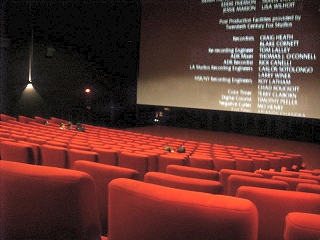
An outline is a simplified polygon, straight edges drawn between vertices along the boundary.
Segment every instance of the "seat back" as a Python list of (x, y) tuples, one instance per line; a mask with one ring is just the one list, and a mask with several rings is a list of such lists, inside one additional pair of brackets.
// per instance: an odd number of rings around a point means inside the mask
[(62, 168), (69, 168), (68, 151), (66, 148), (56, 146), (52, 145), (45, 144), (41, 146), (42, 164), (42, 165), (47, 166), (57, 167)]
[(163, 154), (159, 156), (158, 171), (161, 172), (166, 172), (166, 168), (167, 166), (172, 164), (174, 165), (178, 165), (185, 166), (186, 164), (186, 158), (184, 154), (181, 155), (177, 153), (169, 153), (167, 154)]
[(277, 180), (278, 180), (286, 182), (289, 184), (289, 189), (287, 190), (296, 191), (297, 186), (300, 182), (301, 183), (318, 184), (318, 181), (309, 179), (305, 179), (290, 177), (274, 176), (270, 179)]
[(312, 239), (316, 240), (320, 239), (320, 215), (318, 214), (314, 214), (298, 212), (291, 212), (286, 216), (285, 225), (284, 239), (287, 240), (295, 240), (306, 239), (310, 240)]
[(135, 153), (127, 152), (122, 152), (119, 154), (118, 165), (120, 167), (121, 167), (133, 169), (139, 172), (139, 176), (140, 180), (143, 180), (144, 175), (148, 172), (148, 156), (144, 154)]
[(88, 151), (76, 149), (68, 149), (69, 165), (70, 169), (71, 168), (75, 161), (80, 160), (85, 160), (93, 162), (98, 162), (98, 155), (97, 153), (92, 151)]
[(82, 171), (88, 173), (93, 179), (95, 185), (96, 193), (98, 200), (100, 219), (102, 230), (103, 235), (106, 235), (108, 227), (108, 185), (113, 179), (120, 178), (127, 178), (139, 180), (139, 173), (132, 169), (125, 168), (87, 161), (80, 160), (73, 163), (72, 169)]
[(128, 179), (115, 179), (109, 185), (109, 227), (108, 240), (124, 239), (137, 240), (145, 240), (182, 239), (189, 240), (199, 239), (204, 240), (221, 239), (226, 240), (235, 238), (248, 240), (257, 238), (257, 211), (255, 206), (251, 202), (244, 199), (238, 199), (231, 197), (183, 190), (166, 187)]
[(258, 239), (264, 240), (267, 239), (283, 239), (285, 224), (285, 219), (288, 213), (298, 211), (309, 213), (320, 214), (320, 195), (318, 194), (280, 190), (245, 186), (241, 186), (238, 190), (236, 196), (240, 198), (244, 198), (249, 200), (258, 208), (259, 222)]
[(24, 143), (21, 143), (9, 141), (2, 141), (1, 144), (1, 158), (9, 161), (25, 163), (31, 164), (35, 164), (35, 157), (33, 149), (31, 146)]
[(195, 178), (202, 179), (219, 181), (219, 173), (218, 171), (205, 169), (190, 167), (186, 166), (174, 165), (168, 165), (166, 169), (166, 173), (167, 173), (180, 176)]
[(1, 194), (0, 203), (1, 227), (0, 239), (35, 239), (39, 240), (50, 239), (61, 239), (65, 240), (76, 239), (83, 240), (100, 238), (100, 227), (97, 202), (92, 178), (87, 173), (72, 170), (56, 168), (5, 161), (0, 161), (0, 190)]
[(109, 149), (107, 149), (100, 147), (95, 147), (91, 150), (98, 153), (98, 162), (100, 163), (117, 166), (118, 164), (118, 155), (117, 151)]
[(192, 191), (196, 191), (217, 194), (221, 194), (223, 190), (222, 184), (218, 181), (207, 180), (178, 176), (170, 174), (159, 172), (149, 172), (145, 175), (144, 180), (146, 182), (156, 184), (169, 187), (188, 190)]
[(219, 173), (220, 175), (220, 182), (222, 183), (223, 187), (223, 193), (226, 194), (227, 194), (228, 190), (228, 180), (229, 176), (234, 175), (241, 175), (255, 177), (262, 177), (262, 175), (255, 173), (244, 171), (228, 169), (221, 169)]
[(296, 188), (296, 191), (303, 192), (315, 193), (320, 194), (320, 184), (316, 184), (304, 183), (299, 183)]
[(249, 176), (234, 175), (230, 175), (228, 179), (227, 195), (232, 196), (236, 196), (237, 189), (241, 186), (252, 186), (265, 188), (276, 189), (284, 190), (288, 190), (289, 186), (288, 183), (281, 181), (262, 178), (253, 177)]

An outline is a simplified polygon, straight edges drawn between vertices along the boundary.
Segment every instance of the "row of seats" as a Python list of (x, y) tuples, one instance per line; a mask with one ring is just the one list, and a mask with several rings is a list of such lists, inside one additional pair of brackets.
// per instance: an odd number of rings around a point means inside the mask
[[(160, 239), (276, 239), (292, 240), (297, 239), (320, 239), (320, 194), (309, 193), (247, 186), (240, 186), (235, 197), (174, 188), (148, 182), (137, 181), (137, 172), (119, 167), (85, 161), (75, 161), (73, 169), (66, 169), (34, 165), (0, 160), (0, 187), (1, 239), (107, 239), (111, 240), (122, 239), (137, 239), (141, 240)], [(108, 228), (101, 230), (101, 224)]]
[[(90, 151), (94, 152), (98, 149), (105, 149), (112, 150), (116, 152), (128, 152), (142, 154), (158, 158), (162, 155), (170, 155), (173, 159), (168, 162), (170, 163), (220, 171), (222, 169), (233, 169), (251, 172), (261, 169), (267, 170), (272, 169), (279, 172), (282, 170), (299, 170), (303, 164), (301, 155), (297, 154), (290, 154), (282, 152), (271, 152), (267, 150), (257, 150), (249, 148), (242, 148), (235, 146), (230, 146), (192, 141), (148, 135), (88, 125), (85, 125), (86, 129), (85, 133), (68, 130), (59, 130), (58, 123), (65, 120), (52, 117), (48, 126), (39, 122), (46, 120), (39, 117), (33, 119), (19, 116), (19, 121), (10, 119), (6, 121), (0, 121), (0, 142), (9, 139), (42, 145), (46, 144), (69, 149), (74, 148), (81, 150)], [(157, 165), (158, 160), (149, 162), (148, 171), (156, 171), (165, 172), (166, 165)], [(164, 150), (164, 147), (169, 145), (173, 150), (182, 145), (187, 149), (185, 153), (169, 152)], [(37, 160), (41, 165), (41, 158)], [(117, 165), (113, 162), (112, 165)]]

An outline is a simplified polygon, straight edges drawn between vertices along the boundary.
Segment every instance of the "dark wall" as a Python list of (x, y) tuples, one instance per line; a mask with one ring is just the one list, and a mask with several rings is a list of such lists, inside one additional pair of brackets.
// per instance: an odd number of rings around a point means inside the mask
[[(139, 49), (140, 6), (138, 1), (96, 1), (89, 3), (89, 1), (27, 1), (16, 1), (3, 1), (1, 8), (1, 55), (0, 108), (1, 112), (14, 116), (21, 114), (32, 117), (38, 115), (45, 117), (55, 116), (73, 121), (79, 121), (98, 125), (122, 128), (126, 127), (159, 124), (173, 126), (278, 138), (308, 142), (320, 142), (320, 120), (217, 111), (210, 111), (198, 109), (165, 108), (158, 106), (136, 106), (136, 83), (138, 75)], [(38, 95), (30, 100), (23, 93), (28, 83), (30, 48), (30, 42), (32, 35), (34, 40), (32, 68), (32, 82), (35, 90)], [(91, 94), (85, 94), (84, 88), (91, 88)], [(162, 112), (162, 116), (155, 122), (157, 112)]]
[[(2, 111), (14, 116), (21, 114), (29, 116), (40, 115), (48, 117), (55, 116), (72, 120), (107, 125), (121, 126), (125, 123), (131, 126), (133, 122), (126, 123), (123, 119), (123, 112), (135, 112), (137, 68), (138, 60), (139, 24), (139, 4), (128, 1), (97, 1), (89, 3), (85, 1), (5, 1), (2, 9), (4, 13), (2, 20), (2, 38), (10, 39), (9, 46), (1, 48), (4, 56), (2, 65), (1, 86), (5, 95), (1, 102)], [(30, 104), (30, 99), (21, 96), (28, 83), (30, 48), (33, 38), (32, 83), (37, 93), (41, 98)], [(90, 95), (84, 92), (85, 87), (91, 89)], [(29, 104), (24, 103), (29, 100)]]

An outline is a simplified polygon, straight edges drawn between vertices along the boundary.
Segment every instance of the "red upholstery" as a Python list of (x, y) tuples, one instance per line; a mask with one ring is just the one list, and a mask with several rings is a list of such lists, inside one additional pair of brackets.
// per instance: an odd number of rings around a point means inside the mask
[(228, 169), (222, 169), (220, 172), (220, 182), (222, 183), (223, 187), (223, 193), (226, 194), (227, 194), (228, 190), (227, 191), (228, 185), (228, 179), (230, 175), (242, 175), (254, 177), (262, 177), (262, 175), (255, 173), (254, 173), (243, 171)]
[(228, 179), (227, 195), (232, 196), (236, 196), (237, 189), (241, 186), (251, 186), (267, 188), (284, 190), (288, 190), (289, 186), (288, 183), (281, 181), (274, 180), (262, 178), (253, 177), (249, 176), (234, 175), (230, 175)]
[(290, 177), (274, 176), (271, 179), (283, 181), (287, 182), (289, 185), (289, 189), (287, 190), (296, 191), (296, 188), (299, 183), (303, 183), (318, 184), (318, 182), (316, 180), (304, 179)]
[(161, 172), (166, 172), (166, 167), (171, 164), (178, 165), (186, 166), (186, 160), (185, 155), (181, 155), (177, 153), (176, 154), (174, 153), (175, 154), (168, 153), (170, 154), (160, 155), (159, 158), (159, 162), (158, 171)]
[(290, 212), (286, 217), (285, 222), (285, 226), (284, 239), (287, 240), (299, 240), (303, 239), (314, 240), (319, 240), (320, 238), (320, 215), (318, 214), (314, 214), (298, 212)]
[(202, 179), (219, 181), (219, 172), (214, 170), (210, 170), (199, 168), (190, 167), (186, 166), (174, 165), (168, 165), (166, 169), (166, 173), (167, 173), (180, 176), (195, 178)]
[(261, 157), (253, 157), (252, 160), (253, 160), (254, 170), (264, 169), (265, 170), (269, 170), (270, 168), (270, 163), (269, 159)]
[(208, 193), (221, 194), (223, 189), (222, 185), (220, 182), (216, 181), (200, 179), (178, 176), (160, 172), (147, 172), (149, 173), (145, 174), (144, 181), (146, 182), (164, 186), (175, 188), (188, 190), (193, 191), (205, 192)]
[(258, 239), (264, 240), (267, 239), (283, 239), (284, 230), (285, 226), (285, 219), (287, 214), (291, 212), (298, 211), (311, 213), (320, 214), (320, 195), (311, 193), (298, 192), (263, 188), (254, 187), (246, 186), (241, 186), (237, 192), (237, 197), (244, 198), (250, 200), (256, 206), (258, 210), (259, 220), (259, 235)]
[(263, 175), (263, 177), (272, 179), (271, 178), (274, 176), (280, 176), (289, 177), (293, 177), (293, 174), (286, 172), (287, 173), (274, 171), (261, 170), (257, 170), (254, 172), (262, 175)]
[(214, 170), (219, 171), (221, 171), (223, 169), (230, 169), (234, 170), (235, 168), (235, 160), (231, 157), (226, 157), (216, 156), (213, 158)]
[(35, 119), (20, 115), (18, 117), (18, 121), (23, 123), (27, 123), (26, 124), (31, 122), (35, 122)]
[(118, 164), (118, 152), (114, 150), (103, 148), (97, 147), (95, 147), (91, 150), (93, 151), (97, 153), (98, 153), (98, 162), (100, 163), (117, 166)]
[(42, 165), (47, 166), (57, 167), (62, 168), (69, 168), (69, 165), (68, 150), (65, 148), (45, 144), (41, 146), (42, 164)]
[(111, 180), (118, 178), (122, 178), (139, 179), (139, 173), (136, 171), (131, 169), (114, 166), (92, 162), (86, 161), (80, 161), (75, 162), (72, 168), (75, 170), (77, 170), (85, 172), (92, 176), (95, 186), (99, 209), (101, 226), (102, 226), (102, 231), (103, 235), (106, 235), (108, 226), (108, 185)]
[(139, 176), (140, 180), (143, 180), (144, 175), (148, 172), (148, 156), (143, 154), (132, 153), (128, 152), (121, 152), (119, 155), (118, 166), (121, 167), (133, 169), (139, 172)]
[(189, 163), (190, 167), (202, 168), (207, 169), (214, 169), (213, 159), (211, 157), (201, 156), (192, 156), (194, 155), (190, 156)]
[(111, 240), (150, 240), (179, 239), (190, 240), (199, 239), (204, 240), (221, 239), (225, 240), (232, 239), (243, 239), (250, 240), (256, 239), (257, 235), (257, 211), (255, 206), (251, 202), (244, 199), (237, 199), (232, 197), (203, 193), (171, 188), (128, 179), (115, 179), (109, 185), (109, 228), (108, 239)]
[(1, 144), (1, 158), (4, 159), (15, 162), (34, 164), (35, 162), (35, 158), (33, 150), (31, 146), (23, 143), (14, 142), (10, 141), (2, 141)]
[(1, 198), (0, 210), (1, 220), (1, 239), (35, 239), (39, 240), (52, 239), (60, 239), (67, 240), (74, 239), (83, 240), (100, 238), (100, 227), (97, 202), (92, 178), (87, 174), (82, 172), (65, 169), (56, 168), (12, 162), (2, 161), (0, 163), (0, 178), (1, 182), (0, 186)]
[(39, 144), (23, 141), (19, 141), (17, 142), (22, 143), (28, 145), (32, 147), (34, 156), (35, 164), (40, 165), (41, 165), (42, 160), (41, 153), (41, 149)]
[(320, 194), (320, 185), (318, 184), (301, 183), (299, 183), (296, 188), (296, 191), (303, 192), (315, 193)]
[(310, 179), (318, 181), (320, 184), (320, 176), (310, 175), (312, 174), (308, 175), (310, 174), (301, 174), (297, 177), (303, 179)]
[(98, 162), (98, 154), (95, 152), (82, 150), (74, 149), (68, 149), (69, 163), (69, 167), (72, 168), (73, 163), (78, 160), (85, 160), (93, 162)]
[(234, 158), (235, 162), (235, 169), (241, 171), (253, 172), (254, 171), (253, 160), (249, 158), (242, 158), (236, 157), (238, 158)]
[(54, 117), (51, 117), (50, 119), (50, 123), (57, 124), (65, 123), (65, 124), (69, 121), (66, 120)]

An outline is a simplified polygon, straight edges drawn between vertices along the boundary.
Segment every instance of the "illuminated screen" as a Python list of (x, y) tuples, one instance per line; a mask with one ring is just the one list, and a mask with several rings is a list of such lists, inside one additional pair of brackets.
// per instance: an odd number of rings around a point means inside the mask
[(141, 18), (140, 61), (137, 94), (137, 104), (165, 106), (255, 113), (320, 119), (320, 1), (315, 0), (159, 0), (141, 0), (142, 9)]

